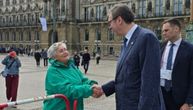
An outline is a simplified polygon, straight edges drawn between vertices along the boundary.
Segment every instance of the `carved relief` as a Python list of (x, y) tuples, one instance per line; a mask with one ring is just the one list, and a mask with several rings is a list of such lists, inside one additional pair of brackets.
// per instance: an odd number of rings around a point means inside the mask
[(9, 13), (8, 6), (5, 10), (5, 13)]
[(30, 12), (31, 10), (30, 4), (28, 4), (26, 8), (26, 12)]
[(14, 7), (13, 6), (11, 13), (15, 13), (16, 12), (16, 8)]
[(18, 10), (18, 12), (23, 12), (23, 9), (21, 5)]

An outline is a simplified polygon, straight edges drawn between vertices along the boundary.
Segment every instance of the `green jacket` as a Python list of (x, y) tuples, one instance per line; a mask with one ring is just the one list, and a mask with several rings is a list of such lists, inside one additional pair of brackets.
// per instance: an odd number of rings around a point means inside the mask
[[(90, 80), (81, 72), (81, 71), (74, 66), (74, 62), (71, 60), (68, 61), (68, 66), (65, 66), (64, 63), (58, 61), (53, 59), (49, 59), (49, 63), (51, 64), (48, 68), (46, 77), (45, 82), (45, 87), (46, 93), (47, 95), (58, 94), (63, 94), (68, 97), (68, 98), (70, 102), (71, 110), (73, 110), (73, 103), (75, 99), (78, 101), (77, 110), (84, 110), (83, 99), (84, 98), (86, 98), (92, 95), (93, 93), (91, 86), (96, 83), (98, 82)], [(63, 99), (57, 98), (53, 98), (55, 99), (46, 100), (44, 101), (44, 105), (43, 109), (46, 110), (66, 110), (66, 105)]]

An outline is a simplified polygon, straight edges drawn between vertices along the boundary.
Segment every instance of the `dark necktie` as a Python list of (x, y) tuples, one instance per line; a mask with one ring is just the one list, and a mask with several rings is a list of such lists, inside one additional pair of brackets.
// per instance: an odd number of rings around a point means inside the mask
[[(166, 68), (167, 70), (171, 70), (172, 65), (173, 53), (173, 46), (176, 44), (171, 43), (173, 44), (170, 44), (171, 47), (170, 48), (168, 56)], [(172, 81), (170, 80), (165, 80), (165, 87), (166, 91), (170, 91), (171, 87), (172, 87)]]
[(123, 49), (123, 54), (126, 50), (127, 44), (128, 39), (126, 38), (124, 38), (124, 42)]
[(127, 44), (127, 40), (129, 39), (125, 38), (123, 40), (123, 45), (121, 55), (122, 58), (126, 50)]
[(126, 38), (124, 38), (124, 48), (123, 46), (125, 52), (126, 46), (127, 48), (127, 43), (128, 39)]
[(166, 69), (171, 70), (172, 65), (173, 53), (173, 46), (176, 44), (171, 43), (173, 44), (170, 44), (171, 47), (170, 48), (168, 56)]

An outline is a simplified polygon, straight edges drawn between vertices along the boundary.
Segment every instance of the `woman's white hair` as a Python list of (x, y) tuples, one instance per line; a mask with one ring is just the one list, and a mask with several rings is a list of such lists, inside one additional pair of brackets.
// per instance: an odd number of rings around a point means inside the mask
[(67, 49), (67, 47), (65, 43), (63, 42), (57, 42), (53, 44), (49, 47), (49, 48), (47, 52), (48, 58), (54, 58), (56, 54), (56, 52), (58, 48), (58, 47), (62, 45), (63, 47)]

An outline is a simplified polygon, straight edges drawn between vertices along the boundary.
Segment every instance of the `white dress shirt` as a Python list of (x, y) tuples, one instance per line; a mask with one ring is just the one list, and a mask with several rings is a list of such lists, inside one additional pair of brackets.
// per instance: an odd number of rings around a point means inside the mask
[[(171, 43), (169, 40), (162, 55), (161, 64), (161, 70), (168, 70), (166, 69), (168, 56), (171, 45)], [(174, 42), (175, 45), (173, 47), (173, 56), (171, 69), (173, 69), (174, 64), (177, 52), (179, 47), (182, 40), (182, 38), (181, 38)], [(160, 84), (161, 86), (165, 86), (165, 79), (160, 78), (162, 79), (160, 79)], [(162, 72), (160, 72), (160, 73), (162, 77)]]

